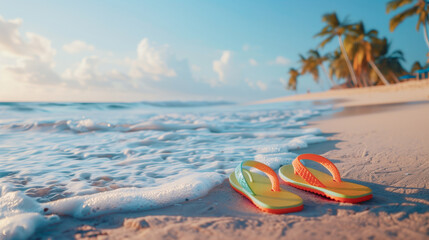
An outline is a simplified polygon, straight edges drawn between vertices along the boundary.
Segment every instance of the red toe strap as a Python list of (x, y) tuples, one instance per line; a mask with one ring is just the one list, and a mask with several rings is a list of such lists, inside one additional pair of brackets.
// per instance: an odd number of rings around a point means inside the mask
[(302, 154), (297, 157), (292, 163), (292, 164), (294, 168), (294, 173), (299, 175), (300, 176), (308, 183), (314, 186), (321, 187), (326, 187), (323, 183), (312, 174), (312, 173), (299, 161), (304, 159), (308, 160), (311, 160), (319, 163), (329, 170), (333, 177), (334, 181), (339, 182), (341, 182), (340, 174), (338, 170), (334, 164), (332, 162), (325, 158), (319, 155), (313, 154)]

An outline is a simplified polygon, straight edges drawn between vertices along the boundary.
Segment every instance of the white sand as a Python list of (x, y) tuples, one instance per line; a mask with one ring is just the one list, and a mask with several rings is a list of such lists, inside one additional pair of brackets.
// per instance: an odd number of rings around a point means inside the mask
[[(366, 185), (373, 189), (374, 199), (360, 204), (343, 204), (287, 186), (285, 188), (301, 196), (304, 201), (304, 211), (296, 213), (280, 215), (262, 213), (246, 199), (232, 190), (226, 181), (202, 199), (161, 209), (137, 213), (108, 215), (85, 221), (80, 221), (70, 218), (63, 218), (60, 224), (51, 226), (33, 237), (42, 239), (53, 238), (122, 239), (126, 238), (137, 239), (145, 238), (150, 239), (274, 239), (284, 238), (297, 239), (429, 239), (429, 103), (410, 104), (347, 108), (332, 119), (322, 118), (310, 123), (310, 127), (318, 127), (325, 133), (329, 141), (311, 146), (311, 152), (325, 156), (335, 163), (344, 179)], [(340, 98), (348, 97), (344, 103), (354, 103), (346, 106), (368, 105), (381, 102), (386, 103), (395, 103), (401, 96), (401, 102), (429, 100), (429, 85), (427, 81), (398, 86), (378, 87), (378, 93), (373, 89), (337, 90), (349, 92), (351, 94), (337, 93)], [(392, 90), (401, 87), (405, 92)], [(305, 148), (299, 153), (305, 153)]]
[(337, 106), (347, 107), (350, 106), (357, 106), (370, 105), (394, 103), (399, 103), (429, 100), (429, 79), (421, 81), (410, 81), (387, 86), (377, 86), (369, 88), (344, 89), (330, 90), (325, 92), (305, 94), (296, 95), (278, 98), (255, 102), (256, 103), (267, 103), (287, 101), (321, 100), (337, 100)]

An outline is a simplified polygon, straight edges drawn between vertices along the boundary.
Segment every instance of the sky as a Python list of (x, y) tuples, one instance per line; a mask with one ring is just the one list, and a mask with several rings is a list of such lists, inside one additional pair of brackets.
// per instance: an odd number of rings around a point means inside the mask
[[(68, 1), (48, 0), (42, 1), (0, 0), (0, 101), (99, 102), (122, 102), (179, 100), (186, 101), (229, 101), (242, 102), (273, 98), (292, 94), (327, 90), (331, 86), (323, 75), (317, 85), (310, 76), (304, 75), (299, 78), (297, 91), (286, 90), (285, 85), (289, 79), (288, 68), (299, 68), (299, 54), (304, 54), (310, 49), (316, 48), (322, 40), (313, 36), (325, 26), (321, 19), (323, 14), (335, 11), (341, 19), (348, 17), (349, 22), (363, 21), (368, 29), (374, 28), (391, 42), (391, 50), (403, 50), (406, 61), (403, 65), (408, 69), (414, 61), (426, 62), (428, 49), (424, 41), (422, 30), (416, 31), (417, 18), (409, 18), (392, 33), (388, 28), (390, 19), (394, 13), (386, 14), (385, 7), (387, 0), (314, 0), (300, 1), (296, 0), (250, 1), (241, 0), (229, 1), (225, 0), (209, 1), (196, 0), (168, 1), (163, 0), (151, 1), (86, 1), (82, 0)], [(338, 41), (334, 40), (319, 52), (325, 53), (338, 47)]]

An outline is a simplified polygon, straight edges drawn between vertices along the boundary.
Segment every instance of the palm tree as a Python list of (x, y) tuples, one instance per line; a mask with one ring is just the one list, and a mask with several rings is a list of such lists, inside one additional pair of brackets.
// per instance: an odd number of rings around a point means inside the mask
[(389, 53), (390, 44), (385, 37), (384, 39), (377, 39), (376, 43), (373, 45), (375, 62), (379, 67), (381, 71), (388, 78), (389, 82), (393, 82), (397, 83), (399, 82), (398, 75), (402, 75), (407, 73), (401, 62), (405, 61), (404, 56), (402, 51), (398, 50), (392, 51), (394, 52)]
[(347, 64), (348, 69), (354, 84), (357, 85), (357, 79), (346, 51), (343, 43), (342, 36), (348, 33), (348, 32), (352, 27), (352, 25), (347, 24), (346, 21), (340, 21), (337, 16), (335, 12), (334, 13), (326, 14), (322, 17), (322, 21), (326, 23), (326, 25), (319, 33), (314, 36), (317, 37), (327, 37), (320, 43), (319, 47), (323, 47), (335, 37), (338, 37), (340, 47), (345, 60)]
[(417, 31), (419, 31), (420, 25), (423, 25), (423, 31), (425, 40), (429, 49), (429, 43), (427, 27), (429, 10), (429, 5), (428, 1), (424, 0), (392, 0), (387, 3), (386, 8), (386, 12), (388, 13), (406, 5), (411, 6), (400, 13), (394, 16), (390, 21), (390, 31), (394, 31), (399, 24), (403, 22), (406, 18), (414, 16), (418, 16), (418, 21), (416, 27)]
[(329, 60), (329, 54), (323, 55), (323, 56), (316, 50), (312, 49), (308, 51), (309, 57), (309, 58), (313, 60), (317, 66), (320, 66), (324, 72), (326, 76), (331, 82), (334, 87), (336, 84), (328, 73), (324, 65), (324, 62)]
[(299, 58), (300, 56), (301, 69), (301, 73), (299, 74), (303, 75), (308, 73), (312, 75), (313, 76), (313, 80), (317, 83), (319, 83), (319, 73), (316, 62), (311, 58), (306, 58), (302, 55), (300, 53)]
[(353, 58), (353, 67), (358, 76), (362, 86), (369, 86), (368, 80), (366, 77), (369, 71), (366, 64), (369, 64), (375, 72), (385, 85), (389, 85), (389, 83), (374, 62), (374, 56), (373, 56), (375, 47), (372, 46), (378, 44), (379, 40), (377, 37), (378, 33), (379, 32), (373, 29), (367, 32), (362, 21), (353, 27), (351, 31), (352, 34), (347, 35), (345, 41), (346, 48)]
[(334, 76), (338, 79), (346, 79), (346, 83), (348, 87), (353, 87), (349, 85), (351, 84), (350, 77), (351, 79), (349, 72), (348, 67), (345, 60), (344, 59), (344, 55), (342, 55), (341, 50), (338, 49), (333, 52), (333, 54), (329, 55), (330, 59), (329, 70), (329, 74), (331, 78)]
[(300, 74), (299, 71), (294, 68), (290, 68), (289, 71), (289, 75), (290, 75), (288, 83), (287, 89), (296, 91), (297, 87), (297, 79)]
[[(411, 72), (414, 73), (419, 70), (425, 69), (429, 67), (429, 63), (424, 64), (426, 65), (419, 64), (421, 63), (417, 61), (415, 62), (414, 63), (411, 68)], [(420, 74), (416, 74), (417, 76), (417, 80), (421, 79), (420, 78)]]
[(400, 62), (405, 60), (404, 59), (402, 51), (398, 50), (395, 51), (388, 55), (384, 56), (377, 60), (378, 65), (379, 64), (382, 73), (383, 72), (388, 78), (389, 82), (392, 82), (399, 83), (399, 80), (397, 76), (403, 75), (407, 73), (407, 72), (404, 68)]
[(411, 72), (413, 73), (417, 71), (418, 70), (427, 69), (425, 68), (429, 67), (429, 64), (422, 65), (419, 61), (415, 61), (417, 62), (414, 62), (411, 68)]

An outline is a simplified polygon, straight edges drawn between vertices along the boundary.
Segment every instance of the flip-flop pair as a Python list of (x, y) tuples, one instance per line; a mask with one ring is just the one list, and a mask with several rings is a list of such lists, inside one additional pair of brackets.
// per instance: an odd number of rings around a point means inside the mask
[[(295, 159), (291, 165), (285, 165), (279, 169), (279, 177), (289, 185), (304, 190), (319, 194), (340, 202), (352, 203), (356, 203), (368, 200), (372, 198), (372, 193), (371, 189), (365, 186), (341, 180), (339, 172), (335, 165), (327, 159), (321, 156), (314, 154), (302, 154)], [(301, 197), (280, 187), (279, 179), (276, 174), (271, 168), (264, 164), (256, 161), (245, 161), (236, 167), (235, 171), (230, 175), (229, 180), (232, 187), (238, 192), (246, 197), (263, 211), (276, 214), (301, 211), (303, 208), (303, 201)], [(304, 159), (314, 161), (319, 163), (329, 170), (332, 176), (315, 169), (305, 167), (300, 161)], [(268, 178), (260, 174), (248, 171), (245, 166), (256, 168), (268, 175)]]

